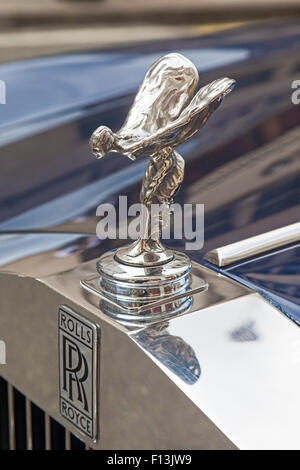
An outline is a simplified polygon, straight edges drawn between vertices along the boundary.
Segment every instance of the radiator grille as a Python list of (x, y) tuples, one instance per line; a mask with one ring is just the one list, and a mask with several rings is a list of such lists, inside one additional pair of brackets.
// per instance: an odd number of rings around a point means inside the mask
[(19, 391), (13, 387), (4, 379), (0, 376), (0, 450), (90, 450), (82, 441), (68, 431), (61, 425), (33, 403)]

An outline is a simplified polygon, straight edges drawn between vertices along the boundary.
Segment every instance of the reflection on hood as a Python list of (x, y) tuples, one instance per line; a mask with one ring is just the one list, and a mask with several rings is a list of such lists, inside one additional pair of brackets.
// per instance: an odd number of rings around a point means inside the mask
[(201, 373), (200, 365), (193, 349), (180, 337), (170, 335), (167, 330), (168, 324), (166, 321), (166, 323), (155, 325), (142, 331), (135, 335), (135, 339), (140, 345), (157, 359), (165, 366), (184, 381), (187, 384), (192, 385), (197, 382), (200, 377)]

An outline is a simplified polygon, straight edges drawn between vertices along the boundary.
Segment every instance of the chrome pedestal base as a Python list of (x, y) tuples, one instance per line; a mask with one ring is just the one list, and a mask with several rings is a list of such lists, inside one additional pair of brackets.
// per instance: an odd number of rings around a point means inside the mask
[(192, 304), (192, 295), (207, 288), (207, 283), (200, 278), (193, 278), (191, 271), (191, 261), (184, 253), (173, 252), (172, 260), (160, 265), (148, 266), (134, 266), (121, 263), (117, 257), (115, 251), (110, 251), (102, 256), (97, 263), (97, 270), (100, 276), (83, 282), (83, 287), (97, 294), (100, 298), (100, 308), (106, 313), (123, 321), (137, 320), (152, 321), (157, 318), (163, 318), (170, 315), (182, 314), (188, 311)]

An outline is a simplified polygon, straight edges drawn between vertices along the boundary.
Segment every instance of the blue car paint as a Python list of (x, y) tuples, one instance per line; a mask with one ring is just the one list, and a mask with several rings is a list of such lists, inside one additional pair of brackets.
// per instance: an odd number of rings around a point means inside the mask
[(223, 271), (230, 277), (257, 291), (271, 303), (288, 316), (300, 326), (300, 243), (275, 252), (231, 266)]
[[(106, 53), (73, 54), (0, 65), (0, 78), (6, 82), (9, 93), (6, 109), (0, 115), (0, 134), (2, 145), (50, 128), (83, 117), (90, 106), (109, 101), (134, 92), (142, 80), (146, 71), (152, 63), (160, 57), (161, 53), (126, 53), (122, 55), (116, 52)], [(205, 48), (201, 50), (187, 49), (183, 52), (194, 62), (200, 73), (215, 68), (248, 59), (250, 53), (247, 49), (231, 48)]]

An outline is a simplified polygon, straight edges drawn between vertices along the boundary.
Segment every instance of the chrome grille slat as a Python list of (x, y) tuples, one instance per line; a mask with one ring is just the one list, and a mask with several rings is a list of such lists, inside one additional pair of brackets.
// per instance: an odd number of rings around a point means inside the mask
[(31, 407), (31, 403), (29, 399), (27, 397), (26, 399), (26, 424), (26, 428), (27, 446), (27, 450), (33, 450), (32, 431), (32, 422)]
[(11, 450), (15, 450), (16, 446), (15, 435), (15, 425), (14, 404), (14, 395), (13, 388), (11, 384), (8, 384), (8, 406), (9, 426), (9, 449)]
[(57, 449), (74, 450), (90, 450), (89, 446), (84, 443), (33, 403), (26, 397), (0, 376), (0, 450), (13, 450), (17, 449), (38, 450), (53, 450)]
[(70, 432), (66, 430), (65, 435), (65, 449), (67, 450), (71, 450), (71, 436)]
[(45, 414), (45, 450), (51, 450), (51, 435), (50, 420), (50, 416), (47, 414)]

